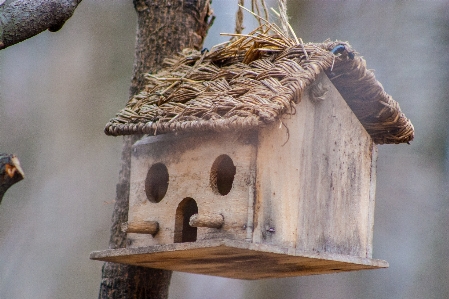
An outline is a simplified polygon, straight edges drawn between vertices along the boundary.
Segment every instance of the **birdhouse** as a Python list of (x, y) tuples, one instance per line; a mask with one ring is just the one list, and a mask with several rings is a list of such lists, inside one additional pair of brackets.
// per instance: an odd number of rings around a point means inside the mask
[(105, 132), (110, 135), (144, 134), (132, 147), (128, 222), (122, 225), (128, 236), (128, 247), (92, 252), (91, 259), (186, 272), (244, 279), (254, 279), (306, 275), (388, 267), (387, 261), (372, 258), (377, 149), (376, 144), (410, 142), (413, 138), (413, 126), (367, 68), (364, 60), (347, 43), (329, 42), (314, 44), (298, 44), (284, 37), (254, 34), (240, 38), (223, 47), (206, 52), (187, 50), (177, 57), (165, 61), (165, 68), (157, 74), (146, 74), (147, 85), (143, 91), (131, 99), (123, 110), (107, 124)]

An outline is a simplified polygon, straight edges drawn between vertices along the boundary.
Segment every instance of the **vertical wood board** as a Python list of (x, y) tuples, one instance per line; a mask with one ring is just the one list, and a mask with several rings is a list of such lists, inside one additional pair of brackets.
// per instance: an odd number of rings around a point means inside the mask
[(314, 84), (321, 83), (325, 93), (323, 100), (314, 100), (309, 94), (308, 89), (303, 93), (301, 101), (296, 107), (293, 115), (286, 114), (280, 123), (260, 130), (257, 163), (257, 179), (256, 230), (254, 234), (254, 242), (277, 244), (308, 251), (333, 253), (357, 256), (367, 256), (371, 251), (373, 218), (368, 217), (373, 206), (370, 201), (373, 143), (370, 137), (346, 103), (327, 77), (323, 73)]

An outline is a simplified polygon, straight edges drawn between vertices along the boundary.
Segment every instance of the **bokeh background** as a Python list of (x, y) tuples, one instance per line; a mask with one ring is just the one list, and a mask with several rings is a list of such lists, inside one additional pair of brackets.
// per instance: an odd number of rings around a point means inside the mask
[[(18, 154), (27, 178), (12, 187), (6, 194), (0, 207), (0, 298), (97, 298), (102, 263), (89, 260), (89, 252), (107, 248), (119, 166), (122, 139), (104, 136), (103, 128), (107, 121), (126, 104), (133, 63), (136, 17), (131, 0), (84, 0), (61, 31), (54, 33), (46, 32), (0, 52), (0, 151)], [(306, 42), (321, 42), (328, 38), (346, 40), (365, 58), (388, 93), (392, 95), (415, 126), (416, 138), (411, 145), (384, 145), (379, 147), (377, 190), (374, 233), (374, 257), (387, 260), (390, 264), (389, 269), (293, 278), (256, 281), (243, 281), (174, 272), (170, 290), (170, 298), (377, 298), (449, 298), (449, 202), (448, 198), (449, 78), (449, 5), (447, 1), (291, 1), (288, 8), (291, 23), (297, 34)], [(226, 40), (219, 32), (233, 32), (237, 0), (212, 0), (217, 19), (205, 42), (205, 48)], [(257, 25), (247, 13), (245, 19), (246, 32)]]

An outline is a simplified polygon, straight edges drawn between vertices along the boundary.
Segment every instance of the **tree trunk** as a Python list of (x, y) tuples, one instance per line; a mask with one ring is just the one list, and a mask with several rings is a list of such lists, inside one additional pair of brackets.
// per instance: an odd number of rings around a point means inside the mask
[[(143, 74), (147, 72), (155, 72), (160, 69), (163, 59), (179, 52), (184, 48), (190, 48), (201, 49), (205, 36), (212, 22), (209, 22), (212, 12), (208, 0), (133, 0), (138, 17), (137, 37), (134, 67), (130, 93), (131, 98), (145, 85)], [(110, 263), (104, 263), (99, 297), (100, 299), (113, 298), (167, 298), (171, 275), (171, 271), (162, 270)], [(121, 224), (127, 222), (128, 210), (131, 145), (142, 136), (131, 135), (124, 137), (121, 162), (122, 167), (120, 173), (116, 192), (116, 202), (113, 215), (109, 248), (115, 249), (125, 247), (127, 242), (126, 233), (121, 232)]]

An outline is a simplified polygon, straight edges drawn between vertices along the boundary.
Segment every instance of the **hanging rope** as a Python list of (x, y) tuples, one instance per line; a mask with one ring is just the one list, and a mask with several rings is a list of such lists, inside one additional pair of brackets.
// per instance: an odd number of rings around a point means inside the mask
[(287, 0), (278, 0), (279, 17), (282, 29), (284, 34), (288, 37), (289, 35), (289, 24), (287, 14), (287, 6), (286, 4)]
[(239, 0), (238, 3), (239, 7), (236, 14), (236, 18), (235, 33), (237, 34), (241, 34), (244, 28), (243, 25), (243, 11), (242, 7), (244, 6), (244, 0)]
[[(259, 1), (255, 0), (252, 0), (251, 7), (252, 7), (252, 11), (258, 15), (259, 16), (261, 15), (259, 5)], [(260, 0), (261, 5), (264, 12), (264, 18), (268, 21), (269, 16), (268, 15), (268, 11), (266, 5), (265, 0)], [(262, 25), (262, 21), (259, 17), (257, 20), (258, 20), (259, 26), (261, 26)]]
[[(236, 14), (236, 18), (235, 33), (237, 34), (241, 34), (244, 28), (243, 25), (243, 14), (244, 0), (239, 0), (238, 3), (239, 7)], [(265, 0), (251, 0), (251, 9), (256, 15), (260, 16), (261, 14), (260, 8), (259, 6), (259, 2), (262, 7), (264, 15), (265, 20), (268, 20), (269, 16), (268, 14), (268, 10), (266, 6)], [(262, 21), (259, 17), (258, 20), (257, 18), (260, 27), (262, 25)]]

